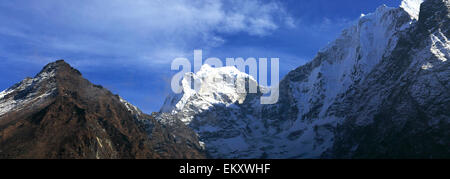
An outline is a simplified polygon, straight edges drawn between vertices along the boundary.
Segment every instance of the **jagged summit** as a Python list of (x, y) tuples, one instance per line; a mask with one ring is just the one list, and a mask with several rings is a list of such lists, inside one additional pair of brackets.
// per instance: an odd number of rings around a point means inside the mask
[(150, 116), (142, 113), (138, 108), (127, 102), (119, 96), (113, 94), (108, 90), (98, 85), (94, 85), (82, 77), (80, 72), (61, 59), (45, 66), (34, 78), (28, 78), (6, 90), (0, 93), (0, 158), (204, 158), (203, 153), (196, 137), (188, 128), (178, 127), (176, 132), (171, 131), (170, 127), (165, 127)]
[[(229, 104), (223, 101), (211, 103), (208, 95), (197, 92), (167, 98), (166, 103), (175, 106), (175, 112), (163, 114), (157, 117), (159, 121), (171, 120), (175, 118), (182, 119), (197, 132), (209, 155), (215, 158), (405, 158), (419, 158), (450, 157), (448, 145), (443, 141), (449, 141), (450, 122), (449, 69), (450, 47), (449, 36), (449, 0), (428, 0), (423, 3), (419, 0), (404, 0), (400, 8), (381, 6), (374, 12), (360, 17), (356, 23), (344, 30), (338, 38), (320, 51), (312, 61), (288, 73), (280, 83), (280, 94), (279, 103), (272, 105), (258, 105), (258, 99), (246, 95), (244, 102)], [(217, 70), (206, 70), (207, 74), (202, 76), (216, 76)], [(207, 84), (207, 91), (216, 91), (213, 84)], [(190, 73), (186, 79), (197, 75)]]
[(420, 12), (419, 21), (419, 25), (420, 31), (428, 31), (430, 32), (439, 29), (447, 35), (449, 35), (450, 20), (450, 1), (448, 0), (428, 0), (423, 3), (422, 4)]
[[(172, 113), (174, 114), (181, 111), (184, 108), (188, 106), (194, 106), (200, 110), (207, 110), (216, 104), (231, 105), (235, 103), (243, 103), (247, 96), (245, 86), (239, 90), (238, 85), (248, 85), (248, 82), (253, 83), (256, 87), (258, 86), (256, 81), (252, 76), (240, 71), (235, 66), (227, 66), (218, 68), (214, 68), (205, 63), (197, 73), (186, 73), (181, 81), (182, 85), (182, 93), (178, 94), (172, 94), (168, 96), (160, 112)], [(191, 79), (198, 87), (197, 91), (191, 85)], [(182, 119), (184, 122), (189, 123), (190, 119)]]
[(27, 105), (35, 105), (44, 103), (50, 99), (60, 96), (68, 95), (67, 91), (78, 91), (90, 89), (89, 86), (97, 86), (84, 79), (79, 71), (71, 66), (63, 60), (59, 60), (48, 64), (33, 78), (28, 77), (4, 91), (0, 92), (0, 116), (8, 112), (27, 108)]
[(62, 59), (61, 59), (54, 62), (47, 64), (36, 76), (36, 77), (41, 75), (44, 74), (53, 74), (57, 72), (66, 73), (71, 73), (82, 76), (81, 72), (71, 66), (66, 62)]
[(410, 13), (411, 18), (418, 20), (420, 8), (421, 2), (422, 4), (424, 0), (403, 0), (401, 3), (400, 7), (405, 10), (409, 15)]
[[(136, 107), (101, 87), (90, 83), (63, 61), (51, 63), (34, 78), (29, 78), (0, 93), (0, 158), (142, 158), (175, 158), (204, 157), (203, 149), (207, 150), (207, 155), (214, 158), (450, 158), (450, 149), (446, 141), (450, 141), (450, 63), (450, 50), (449, 33), (450, 5), (448, 0), (426, 0), (420, 6), (420, 11), (416, 18), (418, 1), (404, 0), (401, 8), (380, 7), (373, 13), (363, 16), (354, 24), (343, 31), (340, 37), (318, 53), (312, 61), (288, 73), (280, 83), (280, 101), (275, 105), (260, 105), (258, 95), (239, 92), (234, 82), (246, 80), (257, 83), (254, 79), (232, 67), (214, 68), (204, 65), (198, 73), (187, 73), (182, 80), (182, 94), (170, 94), (160, 112), (151, 116), (144, 114)], [(199, 88), (195, 91), (189, 83), (192, 79)]]

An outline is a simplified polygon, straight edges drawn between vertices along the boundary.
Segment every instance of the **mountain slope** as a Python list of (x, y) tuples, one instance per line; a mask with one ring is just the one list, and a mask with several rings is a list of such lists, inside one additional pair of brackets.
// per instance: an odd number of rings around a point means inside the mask
[(181, 141), (175, 141), (173, 135), (167, 127), (157, 122), (151, 117), (140, 112), (140, 110), (128, 103), (118, 96), (98, 85), (94, 85), (82, 77), (81, 73), (60, 59), (60, 61), (48, 64), (35, 78), (28, 78), (1, 93), (0, 98), (0, 158), (7, 158), (200, 158), (204, 157), (198, 145), (192, 144), (185, 140)]
[[(450, 158), (450, 152), (449, 144), (450, 138), (450, 95), (449, 91), (450, 83), (450, 65), (447, 61), (450, 57), (450, 44), (448, 40), (450, 23), (450, 2), (446, 0), (428, 0), (422, 4), (418, 24), (400, 35), (399, 42), (389, 57), (383, 58), (380, 64), (367, 76), (367, 80), (355, 85), (340, 102), (336, 103), (335, 108), (340, 108), (336, 115), (345, 116), (346, 120), (336, 130), (337, 139), (334, 147), (330, 152), (331, 156), (337, 157), (380, 158)], [(375, 98), (377, 103), (370, 102)], [(348, 115), (349, 111), (353, 112)]]
[[(449, 50), (449, 0), (428, 0), (423, 3), (419, 0), (405, 0), (400, 8), (380, 7), (373, 13), (363, 16), (354, 25), (343, 31), (341, 36), (319, 52), (312, 61), (288, 73), (280, 83), (280, 101), (274, 105), (259, 105), (259, 94), (238, 94), (243, 100), (227, 102), (210, 103), (202, 94), (220, 94), (222, 90), (208, 87), (212, 91), (191, 94), (180, 103), (174, 98), (169, 97), (171, 104), (182, 104), (172, 108), (166, 106), (162, 109), (177, 109), (168, 111), (157, 120), (168, 118), (189, 118), (187, 125), (197, 132), (211, 157), (220, 158), (376, 158), (450, 157), (448, 144), (450, 116), (449, 109), (448, 83), (450, 70), (448, 66)], [(226, 72), (222, 67), (214, 70)], [(416, 7), (421, 7), (419, 13)]]
[[(229, 158), (231, 154), (235, 158), (244, 158), (248, 155), (258, 155), (252, 150), (247, 150), (252, 145), (257, 146), (262, 144), (260, 140), (253, 140), (251, 145), (246, 141), (246, 136), (250, 136), (245, 131), (246, 126), (252, 126), (264, 125), (258, 120), (254, 120), (252, 116), (257, 114), (256, 111), (259, 106), (259, 103), (252, 104), (259, 95), (243, 93), (239, 91), (235, 82), (239, 81), (244, 82), (257, 83), (254, 79), (245, 73), (241, 72), (234, 67), (213, 68), (208, 65), (204, 65), (197, 73), (187, 73), (182, 80), (183, 89), (181, 94), (173, 94), (168, 96), (164, 105), (161, 110), (162, 113), (156, 116), (156, 120), (166, 123), (175, 119), (179, 119), (199, 134), (201, 141), (207, 145), (208, 153), (210, 157), (217, 158)], [(189, 79), (194, 79), (199, 87), (198, 91), (193, 90), (189, 84)], [(234, 151), (239, 151), (233, 154), (229, 153)]]

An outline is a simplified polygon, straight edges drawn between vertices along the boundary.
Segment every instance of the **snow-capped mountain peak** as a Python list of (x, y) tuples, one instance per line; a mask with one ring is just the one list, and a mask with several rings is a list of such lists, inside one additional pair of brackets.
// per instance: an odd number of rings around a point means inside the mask
[(114, 94), (102, 86), (93, 84), (83, 77), (80, 72), (62, 60), (58, 60), (45, 66), (43, 70), (33, 78), (27, 78), (6, 90), (0, 93), (0, 158), (134, 158), (203, 158), (204, 154), (194, 132), (183, 124), (167, 127), (153, 119), (152, 116), (143, 113), (137, 108), (119, 96)]
[[(186, 74), (184, 79), (199, 79), (200, 90), (194, 91), (189, 84), (179, 96), (169, 96), (166, 101), (167, 111), (172, 113), (159, 116), (161, 120), (175, 118), (180, 119), (196, 131), (211, 157), (218, 158), (317, 158), (326, 156), (331, 157), (363, 157), (368, 153), (376, 153), (385, 154), (384, 140), (367, 142), (365, 141), (378, 139), (392, 133), (385, 133), (385, 126), (393, 127), (388, 131), (401, 136), (406, 132), (410, 138), (420, 134), (402, 125), (407, 121), (421, 130), (430, 128), (421, 128), (421, 123), (416, 124), (409, 114), (413, 114), (429, 121), (439, 121), (448, 125), (448, 115), (441, 118), (432, 118), (434, 114), (424, 117), (425, 113), (430, 113), (429, 105), (438, 111), (448, 111), (448, 85), (448, 18), (449, 0), (427, 0), (421, 6), (422, 0), (404, 0), (400, 8), (381, 6), (374, 12), (360, 17), (353, 25), (343, 31), (338, 38), (320, 51), (312, 61), (288, 73), (279, 84), (280, 96), (278, 104), (268, 105), (259, 105), (258, 99), (252, 95), (237, 93), (233, 85), (222, 81), (216, 82), (214, 78), (222, 75), (225, 70), (227, 75), (233, 74), (226, 70), (204, 66), (199, 72)], [(399, 142), (406, 146), (413, 145), (423, 147), (421, 143), (406, 141), (397, 141), (397, 135), (389, 146), (400, 156), (406, 151), (395, 148)], [(230, 101), (226, 102), (223, 98), (214, 98), (225, 90)], [(429, 138), (437, 148), (442, 147), (440, 141)], [(422, 7), (419, 21), (419, 7)], [(435, 129), (447, 131), (444, 127)], [(238, 99), (245, 99), (242, 104)], [(426, 111), (415, 112), (421, 109)]]
[(257, 86), (257, 82), (252, 76), (240, 71), (235, 66), (228, 66), (215, 68), (205, 63), (197, 73), (190, 72), (185, 74), (181, 82), (182, 86), (182, 93), (178, 94), (172, 94), (168, 96), (160, 112), (169, 112), (174, 114), (180, 111), (187, 105), (191, 105), (200, 110), (206, 110), (213, 105), (218, 104), (230, 105), (236, 103), (241, 103), (245, 100), (247, 95), (245, 87), (245, 84), (252, 83)]
[(423, 2), (425, 0), (403, 0), (401, 3), (400, 7), (406, 11), (410, 15), (412, 19), (418, 20), (420, 10), (420, 6)]
[(63, 60), (59, 60), (48, 64), (33, 78), (28, 77), (20, 82), (5, 90), (0, 93), (0, 116), (4, 115), (7, 113), (19, 110), (30, 107), (37, 106), (47, 101), (46, 98), (54, 96), (58, 92), (57, 85), (57, 80), (58, 76), (64, 76), (64, 74), (82, 75), (79, 71), (73, 68)]

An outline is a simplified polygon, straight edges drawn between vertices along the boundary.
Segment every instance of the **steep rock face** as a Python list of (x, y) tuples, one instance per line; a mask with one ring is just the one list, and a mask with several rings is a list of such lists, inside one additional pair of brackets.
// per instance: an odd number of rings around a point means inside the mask
[(347, 95), (339, 102), (335, 104), (335, 108), (339, 109), (338, 115), (346, 119), (337, 129), (336, 133), (337, 139), (333, 148), (329, 151), (328, 156), (342, 158), (348, 157), (359, 158), (450, 158), (450, 152), (449, 144), (450, 138), (450, 95), (449, 91), (450, 73), (450, 65), (447, 61), (450, 57), (450, 45), (448, 33), (450, 18), (449, 12), (450, 4), (448, 0), (428, 0), (422, 4), (418, 24), (400, 35), (399, 43), (390, 55), (383, 58), (379, 65), (367, 76), (365, 81), (355, 84), (353, 88), (347, 91)]
[(198, 146), (189, 145), (184, 141), (175, 142), (169, 130), (149, 116), (141, 113), (138, 109), (111, 92), (98, 85), (94, 85), (82, 77), (81, 73), (60, 59), (60, 61), (48, 64), (35, 78), (28, 78), (0, 94), (0, 158), (7, 158), (200, 158), (205, 157)]
[(413, 18), (417, 20), (419, 15), (420, 9), (421, 2), (422, 4), (424, 0), (403, 0), (401, 3), (400, 7), (406, 11), (406, 12), (410, 14), (411, 18)]
[[(373, 158), (449, 157), (448, 141), (449, 107), (448, 85), (449, 69), (448, 64), (449, 52), (448, 31), (449, 0), (429, 0), (420, 5), (423, 1), (405, 0), (400, 8), (379, 7), (374, 13), (363, 16), (352, 26), (344, 31), (339, 38), (319, 52), (312, 61), (290, 72), (280, 83), (280, 99), (276, 105), (260, 105), (259, 98), (260, 94), (239, 94), (246, 100), (230, 103), (209, 103), (205, 109), (202, 104), (208, 101), (204, 99), (196, 92), (192, 92), (194, 98), (188, 98), (174, 110), (168, 110), (159, 120), (167, 118), (189, 118), (187, 125), (194, 129), (198, 134), (210, 156), (216, 158)], [(221, 89), (209, 88), (208, 94), (219, 94)], [(177, 105), (180, 98), (168, 98)]]
[[(256, 99), (260, 94), (245, 93), (249, 90), (249, 83), (254, 84), (258, 92), (263, 88), (258, 86), (255, 79), (245, 73), (241, 72), (234, 67), (213, 68), (208, 65), (204, 65), (197, 73), (187, 73), (182, 80), (183, 90), (181, 94), (173, 94), (167, 97), (165, 104), (161, 110), (162, 113), (156, 116), (156, 119), (162, 123), (171, 126), (179, 119), (187, 126), (195, 130), (199, 136), (202, 144), (207, 149), (209, 157), (218, 158), (239, 158), (258, 157), (262, 154), (254, 154), (251, 148), (260, 146), (261, 140), (246, 141), (251, 134), (246, 130), (252, 128), (256, 130), (255, 125), (263, 126), (262, 122), (251, 116), (257, 115), (259, 103)], [(199, 88), (196, 92), (189, 84), (190, 80), (195, 81)], [(229, 154), (234, 151), (238, 151), (231, 154)], [(242, 84), (241, 88), (237, 87)]]
[(270, 126), (278, 126), (279, 138), (287, 138), (284, 143), (285, 148), (281, 149), (293, 157), (308, 158), (318, 158), (327, 150), (334, 145), (335, 139), (334, 135), (336, 127), (345, 117), (333, 115), (333, 104), (343, 96), (356, 83), (362, 82), (375, 66), (379, 64), (384, 56), (389, 56), (397, 44), (399, 33), (409, 28), (415, 21), (403, 9), (381, 6), (374, 13), (363, 16), (355, 25), (343, 31), (341, 36), (322, 50), (318, 54), (311, 62), (292, 71), (280, 82), (280, 100), (278, 104), (271, 106), (263, 106), (264, 116), (269, 116)]
[[(182, 80), (182, 94), (172, 94), (167, 97), (165, 103), (161, 109), (162, 112), (175, 114), (181, 112), (188, 112), (193, 110), (197, 113), (207, 110), (215, 105), (221, 105), (230, 106), (236, 103), (242, 104), (249, 94), (245, 93), (245, 83), (250, 81), (257, 88), (257, 82), (253, 77), (241, 72), (234, 67), (213, 68), (206, 64), (196, 73), (189, 73), (185, 74)], [(191, 123), (194, 114), (188, 114), (180, 119), (187, 124)], [(199, 87), (196, 92), (190, 85), (194, 83)], [(241, 88), (237, 87), (241, 84)]]

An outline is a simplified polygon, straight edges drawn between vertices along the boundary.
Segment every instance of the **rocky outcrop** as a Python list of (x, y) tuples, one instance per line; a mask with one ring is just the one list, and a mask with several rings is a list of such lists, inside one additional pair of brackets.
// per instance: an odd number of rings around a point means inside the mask
[[(200, 147), (183, 141), (175, 140), (170, 129), (159, 123), (150, 116), (144, 114), (138, 109), (101, 86), (92, 84), (82, 77), (81, 73), (63, 61), (61, 60), (48, 64), (35, 78), (28, 78), (1, 93), (0, 100), (0, 158), (145, 158), (201, 158), (205, 157)], [(195, 136), (192, 140), (196, 140)]]
[[(450, 95), (449, 91), (450, 83), (450, 65), (447, 61), (450, 57), (450, 45), (448, 33), (450, 16), (449, 14), (450, 4), (448, 0), (428, 0), (422, 4), (418, 23), (400, 34), (398, 43), (390, 55), (385, 57), (381, 61), (362, 82), (358, 83), (342, 98), (341, 103), (336, 103), (335, 108), (340, 110), (341, 116), (346, 120), (337, 127), (335, 144), (325, 156), (341, 158), (450, 158), (450, 152), (449, 144), (450, 138)], [(377, 102), (373, 103), (374, 98)]]
[[(209, 155), (215, 158), (449, 158), (450, 154), (448, 145), (450, 116), (449, 76), (450, 70), (448, 62), (450, 52), (449, 33), (449, 0), (443, 0), (405, 0), (400, 8), (380, 7), (373, 13), (362, 16), (354, 25), (344, 30), (340, 37), (319, 52), (312, 61), (288, 73), (280, 83), (280, 99), (276, 105), (260, 105), (259, 98), (260, 94), (234, 94), (233, 90), (225, 95), (240, 96), (245, 100), (226, 102), (221, 101), (212, 103), (203, 94), (220, 94), (220, 88), (206, 88), (210, 91), (194, 92), (190, 91), (188, 98), (170, 98), (171, 104), (182, 104), (167, 112), (163, 118), (172, 118), (189, 119), (187, 124), (197, 132)], [(220, 74), (228, 70), (219, 68), (208, 74)], [(183, 103), (179, 103), (178, 99), (184, 99)], [(209, 79), (210, 75), (202, 75)]]

